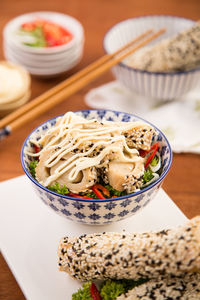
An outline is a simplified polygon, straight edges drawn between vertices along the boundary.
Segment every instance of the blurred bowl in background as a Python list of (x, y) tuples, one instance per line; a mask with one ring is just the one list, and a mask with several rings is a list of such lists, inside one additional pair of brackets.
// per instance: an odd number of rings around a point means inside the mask
[[(186, 71), (161, 73), (162, 72), (150, 72), (143, 70), (136, 69), (126, 64), (125, 60), (112, 69), (116, 78), (131, 90), (148, 98), (153, 98), (159, 100), (171, 100), (181, 96), (198, 86), (200, 75), (200, 68), (198, 68)], [(147, 30), (150, 29), (158, 30), (162, 28), (166, 28), (166, 33), (159, 37), (154, 41), (147, 45), (153, 45), (164, 39), (174, 36), (180, 32), (191, 28), (195, 22), (191, 20), (179, 17), (162, 15), (160, 16), (147, 16), (128, 19), (113, 26), (106, 34), (103, 41), (104, 47), (106, 53), (112, 53), (125, 44)]]
[[(3, 33), (3, 40), (4, 54), (7, 60), (22, 65), (33, 75), (43, 77), (49, 77), (56, 76), (69, 70), (79, 63), (82, 57), (84, 45), (84, 30), (79, 21), (72, 17), (64, 14), (52, 12), (34, 12), (19, 16), (9, 22), (5, 27)], [(49, 21), (57, 25), (61, 26), (72, 34), (72, 39), (68, 42), (62, 45), (58, 45), (50, 47), (34, 47), (22, 43), (17, 32), (22, 24), (29, 22), (33, 22), (38, 19)]]

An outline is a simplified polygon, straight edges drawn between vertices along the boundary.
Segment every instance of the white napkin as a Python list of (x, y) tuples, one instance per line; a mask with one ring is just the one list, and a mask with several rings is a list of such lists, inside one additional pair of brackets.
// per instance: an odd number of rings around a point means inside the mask
[(119, 82), (117, 80), (91, 90), (85, 97), (85, 101), (91, 108), (108, 109), (131, 113), (139, 116), (147, 120), (158, 127), (167, 137), (172, 147), (173, 151), (178, 153), (183, 152), (200, 153), (200, 88), (192, 91), (180, 99), (167, 102), (160, 101), (159, 105), (154, 99), (148, 99), (130, 91)]

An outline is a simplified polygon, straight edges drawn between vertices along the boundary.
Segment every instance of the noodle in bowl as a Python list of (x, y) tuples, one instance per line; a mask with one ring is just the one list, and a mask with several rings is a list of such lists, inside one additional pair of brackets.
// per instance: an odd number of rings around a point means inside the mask
[[(44, 140), (44, 134), (48, 131), (54, 130), (56, 122), (64, 119), (59, 117), (49, 120), (35, 129), (26, 139), (22, 148), (21, 155), (21, 162), (25, 173), (31, 181), (33, 187), (37, 194), (43, 202), (57, 213), (62, 216), (73, 221), (88, 224), (95, 224), (100, 225), (115, 222), (124, 219), (133, 215), (139, 211), (144, 207), (154, 198), (170, 168), (172, 160), (172, 153), (171, 148), (165, 136), (156, 127), (144, 120), (136, 116), (129, 114), (120, 112), (105, 110), (86, 110), (75, 112), (75, 115), (85, 118), (89, 124), (95, 119), (100, 122), (104, 122), (108, 124), (107, 131), (112, 123), (109, 121), (113, 121), (112, 130), (116, 130), (116, 122), (120, 122), (119, 129), (128, 128), (132, 121), (138, 124), (142, 122), (153, 129), (156, 133), (153, 137), (153, 143), (159, 143), (158, 153), (162, 168), (159, 175), (153, 182), (146, 186), (145, 185), (140, 188), (137, 187), (126, 194), (119, 197), (100, 199), (78, 198), (71, 197), (71, 193), (63, 195), (48, 189), (49, 184), (56, 181), (55, 176), (59, 177), (55, 173), (47, 178), (47, 182), (38, 181), (30, 174), (29, 165), (33, 158), (33, 154), (34, 150), (32, 141), (40, 141)], [(78, 164), (79, 168), (83, 163), (88, 163), (87, 157), (81, 152), (79, 154), (75, 154), (75, 158), (80, 159)], [(54, 156), (48, 163), (51, 164), (59, 157)], [(102, 155), (108, 151), (109, 146), (105, 146), (105, 151), (102, 151)], [(77, 169), (75, 168), (71, 174), (72, 177), (75, 176)], [(100, 161), (94, 158), (96, 164), (100, 167)], [(133, 159), (139, 160), (139, 158), (131, 154)]]

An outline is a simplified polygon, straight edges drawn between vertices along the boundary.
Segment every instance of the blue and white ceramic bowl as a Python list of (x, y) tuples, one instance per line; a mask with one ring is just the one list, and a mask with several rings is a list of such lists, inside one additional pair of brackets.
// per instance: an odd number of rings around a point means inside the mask
[[(111, 223), (122, 220), (135, 214), (148, 204), (155, 196), (160, 188), (162, 183), (170, 168), (172, 160), (172, 151), (168, 141), (161, 131), (151, 124), (156, 130), (158, 134), (154, 141), (159, 141), (160, 146), (159, 150), (161, 157), (163, 170), (158, 180), (142, 190), (128, 195), (116, 198), (101, 200), (94, 199), (90, 200), (86, 199), (80, 199), (61, 195), (51, 191), (40, 184), (30, 174), (28, 166), (32, 158), (24, 152), (33, 150), (30, 143), (30, 139), (37, 139), (56, 123), (57, 116), (56, 118), (49, 120), (38, 127), (28, 136), (23, 145), (21, 152), (21, 160), (22, 166), (26, 175), (30, 179), (34, 189), (39, 197), (46, 205), (60, 215), (70, 220), (86, 224), (95, 224), (99, 225)], [(106, 110), (83, 110), (83, 111), (74, 112), (88, 119), (96, 118), (99, 120), (105, 119), (109, 121), (125, 121), (123, 122), (142, 120), (148, 123), (148, 122), (134, 115), (126, 113)]]
[[(200, 67), (195, 69), (183, 72), (165, 73), (142, 71), (129, 66), (123, 61), (112, 69), (115, 77), (127, 87), (135, 92), (148, 98), (154, 98), (156, 103), (159, 100), (170, 100), (181, 97), (193, 89), (198, 86), (200, 77)], [(122, 46), (146, 31), (150, 29), (158, 30), (162, 28), (166, 28), (166, 32), (148, 45), (152, 45), (162, 40), (170, 37), (193, 26), (194, 22), (193, 20), (172, 16), (158, 15), (153, 15), (151, 16), (138, 17), (125, 20), (113, 26), (106, 34), (103, 42), (106, 53), (112, 53)]]

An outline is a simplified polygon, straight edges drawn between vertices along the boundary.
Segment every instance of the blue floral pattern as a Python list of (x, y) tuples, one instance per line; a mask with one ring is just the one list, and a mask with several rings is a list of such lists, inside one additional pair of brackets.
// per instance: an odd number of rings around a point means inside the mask
[(131, 202), (131, 200), (129, 199), (127, 199), (123, 201), (120, 205), (123, 207), (124, 207), (128, 206)]
[(118, 215), (119, 217), (123, 217), (127, 215), (129, 212), (128, 210), (125, 210), (121, 211)]
[(140, 203), (143, 198), (144, 198), (144, 195), (143, 194), (139, 195), (139, 196), (135, 198), (135, 202)]
[(84, 206), (81, 202), (77, 201), (74, 201), (72, 204), (76, 209), (81, 210), (83, 207), (84, 209)]
[(92, 203), (88, 205), (89, 209), (93, 210), (94, 211), (99, 210), (101, 206), (102, 205), (100, 205), (96, 203)]
[(57, 201), (60, 201), (58, 202), (64, 206), (64, 207), (69, 205), (69, 204), (66, 200), (62, 198), (58, 198)]
[(74, 216), (79, 219), (82, 219), (87, 217), (83, 214), (84, 213), (79, 212), (77, 213), (75, 213)]
[(89, 215), (89, 217), (90, 219), (95, 221), (100, 219), (101, 218), (100, 215), (94, 213), (94, 214)]
[(48, 205), (53, 209), (53, 210), (58, 211), (58, 208), (53, 204)]
[(66, 216), (71, 216), (72, 214), (67, 210), (66, 209), (62, 209), (61, 212), (63, 214)]
[(114, 209), (117, 204), (113, 202), (110, 202), (106, 203), (106, 205), (104, 207), (109, 210), (110, 210)]
[(109, 220), (114, 218), (115, 216), (115, 214), (111, 213), (109, 213), (105, 215), (104, 216), (105, 219), (109, 219)]
[(142, 206), (137, 206), (139, 205), (135, 206), (132, 210), (132, 212), (136, 213), (141, 207)]

